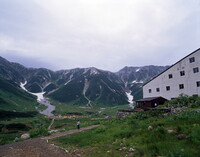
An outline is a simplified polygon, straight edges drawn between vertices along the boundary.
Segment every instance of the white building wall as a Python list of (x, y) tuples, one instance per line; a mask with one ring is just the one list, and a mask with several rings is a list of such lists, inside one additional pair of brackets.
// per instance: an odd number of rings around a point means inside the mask
[[(172, 98), (178, 97), (181, 94), (186, 94), (190, 96), (195, 95), (200, 95), (200, 87), (197, 87), (197, 81), (200, 81), (200, 49), (198, 49), (175, 64), (168, 69), (152, 80), (143, 86), (143, 96), (144, 98), (149, 97), (156, 97), (161, 96), (169, 100)], [(193, 72), (193, 68), (198, 68), (199, 72), (195, 73)], [(180, 89), (179, 87), (180, 83), (184, 85), (184, 89)], [(185, 75), (184, 76), (180, 76), (180, 71), (184, 71)], [(190, 62), (190, 58), (191, 58), (194, 57), (195, 61), (191, 63)], [(166, 90), (166, 86), (170, 86), (170, 90), (168, 91)], [(169, 79), (169, 74), (172, 74), (173, 78)], [(156, 91), (156, 87), (160, 89), (160, 92)], [(151, 92), (148, 91), (151, 90)]]

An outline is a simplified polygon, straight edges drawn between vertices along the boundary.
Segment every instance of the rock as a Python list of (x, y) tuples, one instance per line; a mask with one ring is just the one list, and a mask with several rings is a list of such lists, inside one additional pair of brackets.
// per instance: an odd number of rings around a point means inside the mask
[(187, 136), (184, 134), (180, 134), (176, 136), (178, 137), (177, 138), (180, 140), (186, 139)]
[(120, 147), (125, 147), (125, 145), (126, 144), (122, 143), (121, 142)]
[(148, 126), (148, 130), (153, 130), (153, 127), (152, 126)]
[(194, 109), (191, 111), (198, 113), (200, 113), (200, 109)]
[(137, 150), (133, 148), (131, 148), (130, 147), (129, 152), (135, 152)]
[(21, 139), (25, 140), (26, 139), (30, 138), (30, 134), (28, 133), (23, 134), (21, 135)]
[(19, 140), (19, 138), (17, 137), (15, 137), (14, 142), (20, 141)]
[(168, 129), (167, 132), (170, 133), (174, 133), (175, 131), (171, 129)]

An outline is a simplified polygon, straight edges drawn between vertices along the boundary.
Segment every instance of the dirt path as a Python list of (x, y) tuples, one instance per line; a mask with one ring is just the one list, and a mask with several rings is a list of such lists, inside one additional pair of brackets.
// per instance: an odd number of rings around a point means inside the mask
[(45, 141), (47, 140), (55, 138), (72, 134), (88, 130), (98, 127), (100, 125), (92, 125), (94, 126), (90, 126), (83, 128), (82, 128), (79, 130), (72, 130), (64, 132), (52, 134), (52, 135), (46, 137), (31, 139), (21, 142), (14, 143), (1, 146), (0, 147), (0, 157), (68, 157), (69, 155), (63, 150), (55, 146), (49, 144)]
[(55, 120), (55, 118), (53, 118), (50, 125), (49, 124), (48, 130), (50, 130), (52, 125), (53, 125), (53, 124)]
[(97, 127), (100, 125), (93, 125), (91, 126), (87, 126), (89, 127), (82, 128), (78, 130), (79, 129), (74, 130), (70, 130), (65, 132), (60, 132), (53, 134), (49, 136), (43, 137), (41, 138), (47, 140), (57, 138), (59, 137), (68, 135), (80, 132), (92, 129)]

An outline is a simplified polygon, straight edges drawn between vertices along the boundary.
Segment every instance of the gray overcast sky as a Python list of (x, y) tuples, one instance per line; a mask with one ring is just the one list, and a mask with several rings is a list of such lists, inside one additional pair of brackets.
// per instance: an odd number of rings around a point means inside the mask
[(171, 65), (188, 54), (200, 47), (200, 0), (0, 0), (0, 56), (4, 57), (11, 61), (15, 61), (30, 67), (45, 67), (53, 70), (68, 69), (79, 67), (95, 67), (106, 70), (117, 71), (126, 66), (161, 65)]

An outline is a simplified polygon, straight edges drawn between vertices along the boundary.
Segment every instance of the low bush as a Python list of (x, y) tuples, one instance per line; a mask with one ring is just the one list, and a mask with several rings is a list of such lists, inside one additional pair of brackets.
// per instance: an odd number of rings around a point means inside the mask
[(41, 128), (37, 128), (35, 129), (30, 131), (30, 134), (31, 138), (36, 137), (42, 136), (46, 136), (49, 135), (48, 129), (43, 127), (39, 127)]
[(181, 107), (186, 106), (194, 108), (199, 107), (200, 107), (200, 97), (198, 96), (193, 95), (195, 96), (188, 96), (183, 94), (182, 93), (179, 97), (171, 100), (166, 103), (168, 105), (166, 106), (173, 107)]
[(116, 129), (114, 133), (113, 134), (115, 135), (112, 135), (116, 138), (128, 138), (132, 136), (133, 132), (134, 131), (129, 128), (129, 127), (125, 127), (127, 128), (121, 129), (121, 128), (117, 130)]

